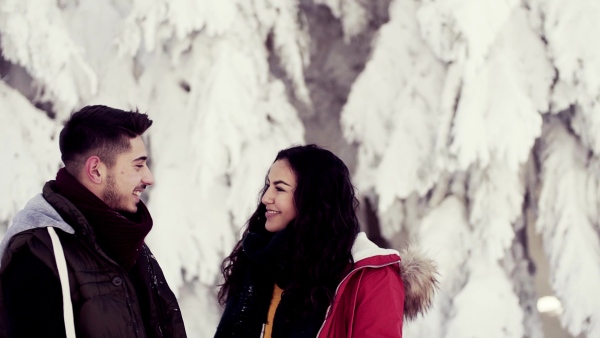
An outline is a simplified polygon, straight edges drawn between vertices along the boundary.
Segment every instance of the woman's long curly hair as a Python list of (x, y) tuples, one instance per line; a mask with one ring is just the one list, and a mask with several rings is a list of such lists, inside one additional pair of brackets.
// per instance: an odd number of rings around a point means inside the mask
[[(291, 283), (285, 288), (285, 292), (301, 300), (300, 309), (305, 315), (316, 309), (326, 307), (334, 300), (332, 292), (354, 262), (351, 255), (351, 249), (360, 228), (356, 213), (359, 204), (351, 180), (348, 168), (339, 158), (329, 151), (312, 144), (303, 146), (296, 146), (282, 150), (277, 155), (275, 161), (287, 160), (296, 177), (297, 186), (294, 192), (294, 201), (297, 212), (297, 218), (290, 222), (287, 227), (290, 233), (292, 253), (290, 263), (292, 267)], [(224, 281), (219, 291), (218, 297), (220, 304), (224, 306), (228, 297), (236, 294), (240, 290), (245, 269), (248, 262), (242, 248), (241, 239), (221, 265)], [(259, 202), (256, 210), (248, 221), (244, 234), (244, 238), (248, 232), (265, 232), (266, 206)], [(268, 187), (265, 183), (260, 195), (262, 197)]]

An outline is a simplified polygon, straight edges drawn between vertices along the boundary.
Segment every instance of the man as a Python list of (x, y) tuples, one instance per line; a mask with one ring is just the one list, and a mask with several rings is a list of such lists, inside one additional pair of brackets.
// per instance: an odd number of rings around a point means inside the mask
[[(59, 145), (65, 167), (59, 170), (55, 180), (46, 183), (41, 194), (33, 198), (15, 217), (0, 245), (0, 337), (66, 337), (71, 326), (78, 337), (186, 337), (185, 328), (176, 298), (168, 286), (160, 267), (143, 240), (152, 228), (152, 219), (140, 196), (146, 187), (153, 184), (153, 177), (147, 165), (147, 152), (141, 135), (153, 124), (147, 115), (136, 112), (128, 112), (104, 106), (87, 106), (72, 115), (60, 133)], [(63, 249), (69, 278), (60, 279), (61, 270), (59, 248)], [(53, 242), (51, 233), (50, 226), (58, 236), (59, 243)], [(67, 294), (60, 291), (66, 284), (71, 291)], [(67, 313), (72, 308), (72, 317)]]

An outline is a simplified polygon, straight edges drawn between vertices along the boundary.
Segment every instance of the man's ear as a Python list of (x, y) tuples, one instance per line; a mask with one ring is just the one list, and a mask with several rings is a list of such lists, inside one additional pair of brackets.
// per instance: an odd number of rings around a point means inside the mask
[(84, 178), (94, 184), (101, 184), (106, 173), (105, 167), (106, 168), (98, 156), (90, 156), (86, 161), (84, 167)]

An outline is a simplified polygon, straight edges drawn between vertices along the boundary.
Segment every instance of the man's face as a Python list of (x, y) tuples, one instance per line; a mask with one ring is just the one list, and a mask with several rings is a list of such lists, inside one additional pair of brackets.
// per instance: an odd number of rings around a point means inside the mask
[(139, 203), (141, 194), (147, 185), (153, 184), (153, 176), (146, 164), (147, 156), (145, 145), (142, 139), (139, 136), (130, 140), (131, 149), (116, 156), (116, 162), (114, 166), (108, 169), (105, 188), (100, 198), (110, 207), (115, 210), (133, 213), (137, 212), (137, 204)]

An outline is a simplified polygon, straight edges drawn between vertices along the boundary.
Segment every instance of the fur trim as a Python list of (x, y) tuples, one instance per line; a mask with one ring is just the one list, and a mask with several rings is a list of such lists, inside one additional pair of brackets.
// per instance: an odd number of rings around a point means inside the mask
[(434, 295), (439, 289), (437, 277), (439, 274), (435, 262), (431, 259), (427, 257), (417, 248), (410, 246), (401, 252), (401, 263), (400, 261), (401, 275), (405, 289), (404, 317), (409, 320), (413, 320), (420, 314), (425, 314), (431, 306), (433, 301)]

